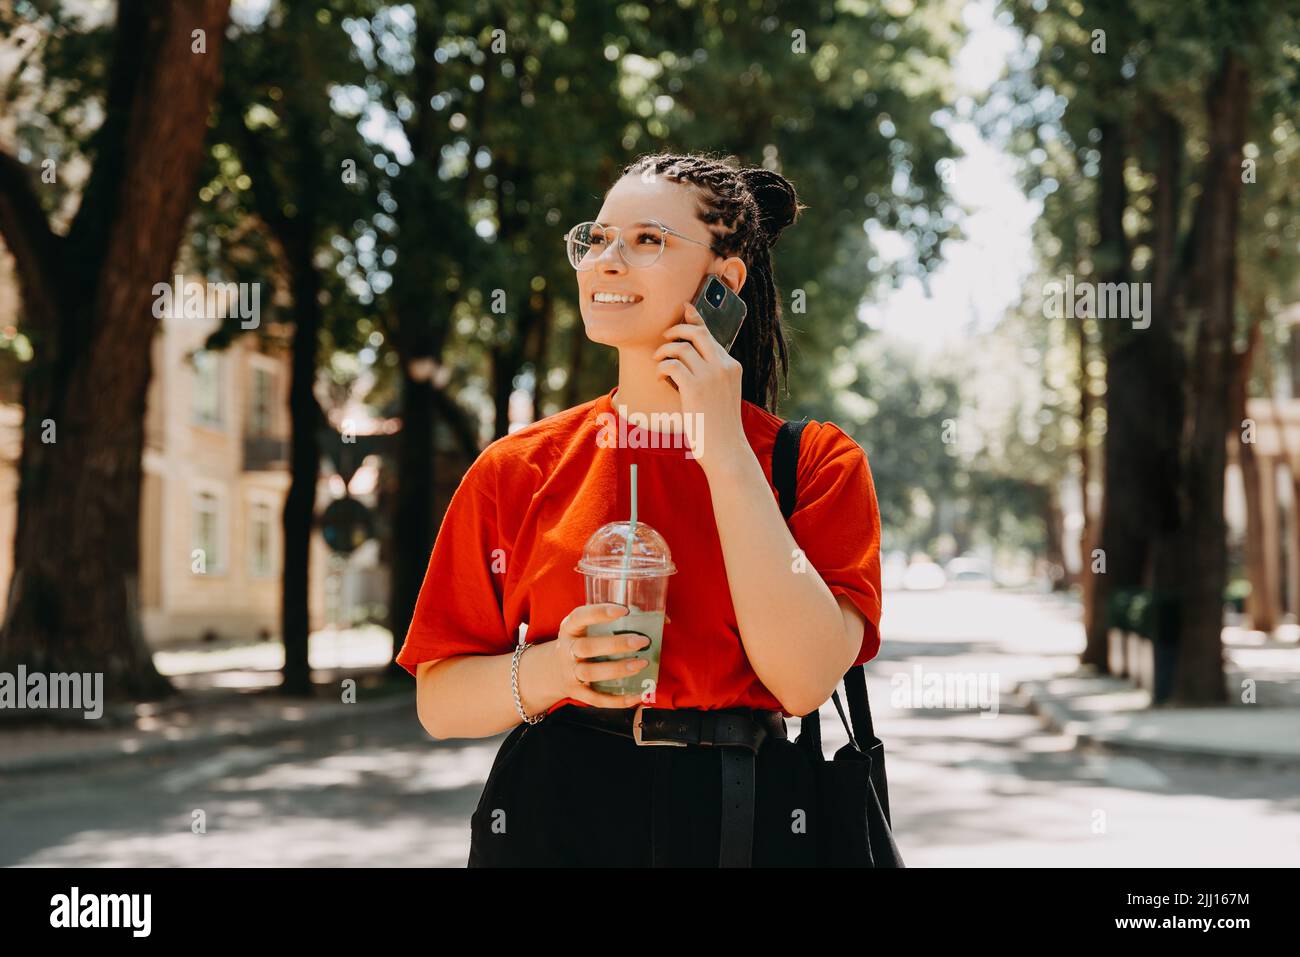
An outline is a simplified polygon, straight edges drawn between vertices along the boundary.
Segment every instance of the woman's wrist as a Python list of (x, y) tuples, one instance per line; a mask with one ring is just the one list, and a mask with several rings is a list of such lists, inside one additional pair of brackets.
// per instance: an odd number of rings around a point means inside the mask
[(552, 660), (554, 648), (554, 641), (535, 642), (520, 656), (518, 664), (518, 687), (520, 702), (526, 714), (533, 716), (546, 712), (560, 697), (554, 689)]
[(745, 441), (726, 446), (709, 448), (700, 460), (700, 465), (711, 485), (720, 482), (726, 483), (750, 472), (757, 466), (761, 475), (762, 470), (751, 446)]

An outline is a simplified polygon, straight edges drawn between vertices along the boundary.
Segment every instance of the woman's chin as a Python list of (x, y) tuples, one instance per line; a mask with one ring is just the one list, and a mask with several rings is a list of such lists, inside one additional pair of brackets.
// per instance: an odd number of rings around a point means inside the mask
[(599, 317), (592, 319), (584, 316), (583, 320), (586, 334), (589, 340), (598, 344), (614, 347), (621, 347), (633, 344), (646, 338), (627, 324), (618, 320)]

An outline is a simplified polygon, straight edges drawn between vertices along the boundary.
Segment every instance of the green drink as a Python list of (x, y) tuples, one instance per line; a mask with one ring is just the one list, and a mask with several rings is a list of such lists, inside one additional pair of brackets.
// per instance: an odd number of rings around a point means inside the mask
[(592, 681), (589, 686), (600, 692), (619, 695), (635, 693), (647, 697), (652, 696), (658, 681), (664, 615), (664, 611), (641, 611), (634, 606), (628, 614), (604, 623), (598, 623), (587, 628), (587, 635), (638, 634), (650, 638), (650, 644), (645, 648), (611, 656), (598, 656), (587, 660), (594, 662), (631, 659), (643, 659), (649, 662), (645, 667), (622, 678), (603, 681)]
[(628, 614), (587, 627), (586, 635), (640, 634), (650, 639), (649, 646), (585, 660), (600, 662), (640, 658), (650, 662), (640, 670), (615, 678), (590, 682), (590, 687), (599, 692), (610, 694), (639, 694), (644, 704), (653, 704), (659, 675), (663, 628), (666, 617), (666, 594), (669, 577), (676, 572), (667, 544), (659, 532), (636, 518), (636, 465), (632, 465), (631, 519), (626, 522), (613, 522), (601, 527), (587, 541), (581, 559), (575, 569), (585, 576), (586, 604), (612, 603), (627, 606)]

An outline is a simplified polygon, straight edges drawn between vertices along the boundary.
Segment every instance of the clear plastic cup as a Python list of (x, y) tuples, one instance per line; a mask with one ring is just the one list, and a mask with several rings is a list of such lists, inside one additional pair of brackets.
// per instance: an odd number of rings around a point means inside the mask
[(649, 638), (651, 643), (645, 648), (609, 656), (598, 656), (587, 660), (598, 662), (640, 657), (650, 662), (647, 666), (622, 678), (591, 682), (589, 686), (600, 692), (612, 694), (640, 694), (645, 701), (653, 702), (658, 679), (668, 580), (676, 571), (666, 542), (656, 530), (642, 522), (612, 522), (597, 530), (586, 543), (582, 557), (575, 569), (585, 576), (586, 604), (611, 603), (626, 605), (628, 613), (618, 618), (588, 626), (587, 635), (639, 634)]

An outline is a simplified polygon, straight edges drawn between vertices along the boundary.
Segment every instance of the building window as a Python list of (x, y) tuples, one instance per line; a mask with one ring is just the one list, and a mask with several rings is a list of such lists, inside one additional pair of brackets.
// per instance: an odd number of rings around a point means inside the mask
[(260, 368), (252, 368), (251, 401), (249, 424), (249, 434), (263, 437), (272, 433), (273, 373), (269, 370)]
[(272, 541), (274, 517), (272, 507), (264, 502), (253, 502), (250, 508), (250, 574), (255, 577), (263, 578), (272, 576)]
[(211, 351), (201, 350), (193, 354), (193, 364), (195, 369), (193, 414), (196, 424), (211, 426), (220, 426), (222, 422), (221, 416), (220, 357)]
[(191, 568), (195, 574), (217, 574), (224, 571), (224, 558), (221, 533), (222, 523), (221, 499), (212, 491), (200, 491), (195, 495), (194, 502)]

